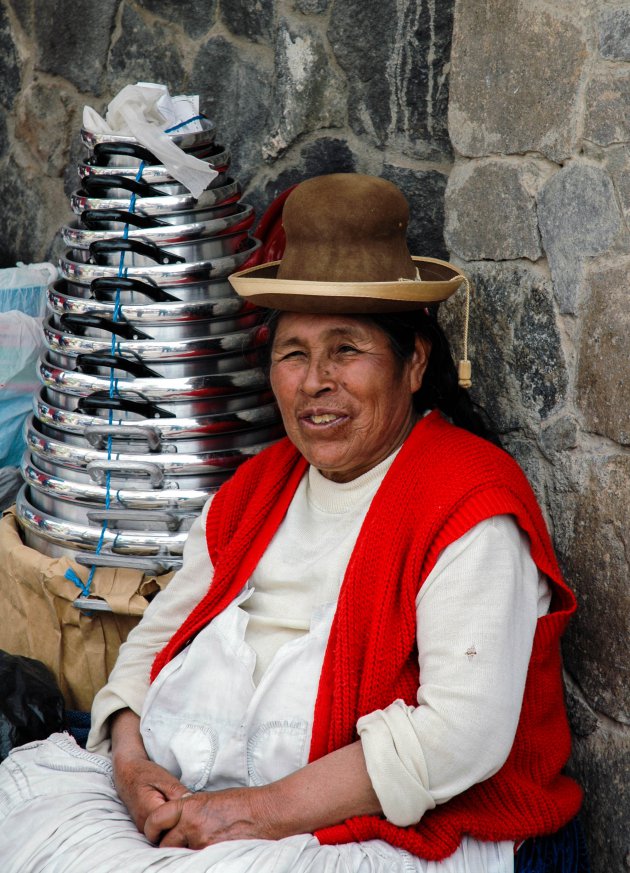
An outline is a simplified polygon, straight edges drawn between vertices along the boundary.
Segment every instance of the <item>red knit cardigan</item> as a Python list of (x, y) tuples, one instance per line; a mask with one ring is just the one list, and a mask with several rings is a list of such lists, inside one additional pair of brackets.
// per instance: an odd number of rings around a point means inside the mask
[[(574, 597), (563, 581), (538, 504), (520, 468), (505, 452), (449, 423), (436, 411), (417, 423), (388, 472), (370, 506), (346, 570), (324, 660), (315, 706), (310, 761), (357, 740), (356, 722), (362, 716), (402, 698), (408, 705), (416, 706), (419, 680), (416, 639), (416, 595), (442, 550), (481, 521), (498, 514), (512, 514), (530, 539), (532, 559), (549, 579), (553, 592), (551, 612), (538, 620), (519, 722), (512, 750), (500, 772), (426, 813), (418, 824), (401, 829), (378, 816), (360, 816), (315, 833), (321, 843), (339, 843), (381, 838), (422, 858), (440, 860), (455, 852), (464, 833), (482, 841), (519, 840), (556, 831), (576, 814), (581, 804), (581, 788), (560, 773), (570, 753), (570, 736), (564, 708), (559, 639), (575, 606)], [(155, 660), (151, 678), (236, 596), (251, 574), (286, 513), (307, 463), (286, 438), (246, 463), (214, 497), (207, 520), (207, 544), (215, 571), (211, 588)]]

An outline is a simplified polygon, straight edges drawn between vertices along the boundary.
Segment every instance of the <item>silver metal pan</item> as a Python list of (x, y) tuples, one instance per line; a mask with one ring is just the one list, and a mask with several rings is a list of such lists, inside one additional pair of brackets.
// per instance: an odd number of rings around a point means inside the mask
[(187, 531), (171, 532), (157, 532), (151, 531), (133, 532), (105, 529), (104, 533), (101, 525), (88, 525), (57, 518), (34, 507), (29, 498), (28, 486), (24, 485), (16, 498), (16, 512), (19, 523), (23, 529), (46, 541), (66, 549), (94, 551), (103, 537), (103, 543), (118, 555), (181, 556), (187, 536)]
[[(111, 193), (111, 189), (101, 192), (88, 193), (85, 189), (77, 189), (70, 196), (70, 206), (75, 213), (80, 214), (86, 210), (109, 209), (119, 209), (133, 211), (143, 214), (160, 216), (164, 214), (186, 211), (197, 208), (209, 208), (240, 197), (241, 189), (240, 184), (230, 177), (217, 177), (214, 186), (204, 190), (197, 199), (190, 192), (177, 194), (157, 193), (150, 196), (139, 196), (128, 189), (122, 189), (125, 195), (118, 197), (104, 196), (105, 193)], [(150, 193), (144, 188), (145, 195)], [(218, 179), (222, 184), (216, 185)]]
[[(194, 303), (223, 298), (238, 298), (226, 277), (222, 278), (169, 286), (160, 285), (149, 279), (105, 276), (95, 279), (90, 284), (83, 284), (66, 280), (60, 280), (53, 287), (59, 292), (68, 296), (89, 299), (114, 304), (117, 298), (120, 304), (140, 307), (140, 311), (146, 311), (145, 307), (152, 303)], [(162, 311), (162, 307), (156, 307), (155, 312), (156, 316)]]
[[(178, 361), (215, 356), (246, 355), (250, 365), (259, 362), (262, 351), (259, 328), (218, 335), (178, 340), (157, 340), (140, 338), (141, 331), (125, 321), (117, 322), (100, 315), (89, 314), (64, 314), (57, 319), (51, 313), (44, 323), (44, 338), (49, 351), (59, 354), (73, 356), (95, 352), (112, 353), (112, 340), (114, 340), (114, 352), (148, 363), (152, 361)], [(104, 337), (94, 337), (86, 334), (89, 328), (104, 333)]]
[(104, 320), (100, 325), (90, 324), (84, 318), (86, 335), (111, 339), (111, 333), (121, 336), (126, 322), (134, 329), (125, 335), (130, 339), (152, 339), (160, 341), (178, 341), (196, 337), (201, 338), (243, 331), (259, 325), (263, 316), (263, 312), (250, 306), (243, 300), (235, 295), (223, 298), (189, 301), (168, 301), (164, 303), (138, 304), (122, 304), (117, 311), (114, 303), (71, 296), (57, 289), (65, 289), (65, 285), (58, 283), (48, 288), (47, 299), (49, 308), (53, 315), (52, 326), (61, 327), (59, 320), (63, 314), (101, 316)]
[(34, 414), (41, 423), (69, 434), (85, 434), (89, 437), (89, 430), (111, 425), (122, 433), (129, 431), (129, 435), (121, 439), (145, 440), (152, 451), (171, 451), (167, 446), (173, 444), (183, 445), (203, 439), (236, 434), (265, 427), (270, 427), (280, 423), (279, 411), (270, 394), (253, 395), (250, 402), (259, 404), (244, 409), (193, 418), (178, 418), (155, 405), (139, 399), (132, 400), (125, 397), (110, 397), (107, 391), (79, 399), (80, 410), (61, 409), (49, 401), (46, 389), (42, 387), (33, 404)]
[[(117, 144), (106, 144), (96, 147), (93, 154), (78, 165), (79, 178), (121, 176), (130, 178), (150, 184), (177, 183), (168, 168), (158, 163), (152, 154), (142, 147), (131, 146), (133, 154), (124, 155)], [(221, 175), (225, 176), (230, 164), (231, 156), (229, 150), (219, 145), (214, 145), (200, 153), (196, 153), (195, 157), (207, 163)], [(126, 163), (121, 163), (120, 158), (127, 157)], [(110, 157), (116, 160), (111, 162)]]
[[(264, 389), (267, 384), (265, 373), (259, 367), (239, 372), (194, 376), (186, 378), (134, 377), (116, 380), (117, 393), (122, 396), (131, 393), (141, 394), (143, 399), (161, 405), (183, 400), (188, 401), (191, 406), (198, 406), (192, 414), (201, 414), (217, 411), (216, 407), (212, 409), (206, 409), (206, 402), (211, 399)], [(111, 381), (109, 377), (89, 375), (78, 371), (56, 367), (41, 359), (38, 365), (39, 378), (46, 386), (59, 392), (84, 397), (97, 391), (110, 391)]]
[[(227, 277), (244, 266), (246, 262), (261, 247), (261, 242), (249, 235), (239, 246), (237, 251), (212, 258), (194, 261), (172, 263), (172, 257), (168, 257), (169, 263), (148, 265), (142, 267), (124, 266), (124, 273), (128, 278), (149, 279), (160, 285), (176, 285)], [(105, 265), (97, 265), (75, 260), (71, 253), (67, 253), (59, 262), (62, 277), (74, 282), (89, 284), (95, 279), (101, 277), (118, 277), (120, 270), (120, 256), (117, 264)], [(113, 241), (103, 241), (104, 246)]]
[[(128, 275), (130, 269), (153, 267), (160, 265), (191, 265), (195, 262), (216, 261), (239, 253), (245, 250), (251, 251), (251, 238), (245, 228), (220, 235), (204, 236), (194, 239), (158, 245), (153, 241), (141, 236), (108, 238), (94, 240), (87, 249), (71, 249), (68, 256), (74, 261), (119, 268), (122, 261)], [(220, 270), (220, 263), (215, 263), (215, 270)]]
[(235, 203), (228, 214), (216, 215), (221, 209), (198, 210), (196, 217), (194, 210), (187, 214), (193, 218), (186, 223), (175, 224), (153, 216), (145, 216), (122, 210), (87, 210), (81, 215), (80, 222), (75, 222), (61, 228), (61, 234), (64, 241), (71, 249), (88, 249), (93, 242), (121, 237), (126, 232), (129, 239), (140, 238), (160, 246), (173, 243), (184, 242), (236, 232), (250, 230), (255, 220), (254, 208), (246, 204)]
[[(213, 142), (216, 134), (216, 127), (213, 121), (203, 116), (199, 120), (200, 130), (193, 130), (183, 127), (170, 132), (166, 131), (172, 142), (185, 151), (196, 149)], [(92, 151), (99, 143), (126, 143), (139, 144), (137, 138), (126, 134), (104, 133), (91, 131), (85, 128), (81, 128), (80, 135), (82, 143)]]
[[(23, 479), (30, 486), (32, 494), (36, 490), (40, 493), (55, 498), (103, 507), (107, 500), (113, 508), (143, 510), (171, 510), (184, 511), (194, 516), (200, 513), (209, 495), (215, 492), (221, 486), (219, 481), (210, 488), (196, 489), (144, 489), (136, 487), (109, 489), (97, 484), (92, 480), (80, 482), (48, 473), (38, 467), (32, 460), (29, 452), (24, 452), (20, 468)], [(225, 480), (232, 473), (218, 474), (217, 479)]]

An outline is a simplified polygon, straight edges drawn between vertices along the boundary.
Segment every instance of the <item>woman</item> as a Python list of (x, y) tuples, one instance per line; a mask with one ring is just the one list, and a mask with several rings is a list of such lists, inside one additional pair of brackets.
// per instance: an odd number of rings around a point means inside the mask
[(96, 697), (88, 753), (61, 736), (17, 750), (3, 766), (4, 821), (0, 821), (0, 853), (5, 871), (221, 871), (327, 871), (443, 873), (505, 873), (514, 869), (514, 851), (526, 837), (557, 831), (577, 813), (581, 790), (560, 773), (570, 751), (564, 712), (558, 640), (575, 603), (561, 577), (539, 509), (518, 467), (500, 450), (468, 431), (481, 429), (458, 382), (442, 333), (424, 306), (453, 294), (464, 278), (450, 265), (410, 257), (405, 244), (407, 205), (396, 187), (372, 177), (336, 175), (310, 180), (297, 187), (285, 204), (286, 253), (279, 267), (265, 265), (232, 277), (238, 293), (277, 311), (270, 320), (270, 380), (289, 437), (245, 464), (208, 504), (189, 536), (182, 569), (152, 605), (124, 647), (108, 684)]

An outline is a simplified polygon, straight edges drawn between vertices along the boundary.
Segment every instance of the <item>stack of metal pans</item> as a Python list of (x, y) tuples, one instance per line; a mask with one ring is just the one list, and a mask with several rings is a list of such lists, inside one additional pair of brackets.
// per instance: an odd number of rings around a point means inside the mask
[(78, 166), (81, 186), (70, 198), (77, 220), (61, 229), (68, 250), (60, 260), (61, 279), (48, 290), (48, 314), (44, 326), (47, 351), (38, 364), (42, 386), (26, 429), (27, 448), (21, 468), (26, 483), (17, 500), (17, 513), (28, 544), (48, 555), (75, 555), (84, 565), (135, 567), (156, 573), (179, 566), (187, 530), (207, 498), (242, 462), (282, 435), (282, 425), (259, 362), (261, 350), (260, 312), (235, 295), (226, 277), (252, 259), (260, 244), (252, 235), (253, 208), (240, 202), (240, 185), (229, 176), (230, 152), (214, 142), (214, 126), (204, 120), (198, 132), (172, 135), (176, 144), (212, 165), (219, 175), (196, 200), (134, 139), (81, 132), (89, 156)]

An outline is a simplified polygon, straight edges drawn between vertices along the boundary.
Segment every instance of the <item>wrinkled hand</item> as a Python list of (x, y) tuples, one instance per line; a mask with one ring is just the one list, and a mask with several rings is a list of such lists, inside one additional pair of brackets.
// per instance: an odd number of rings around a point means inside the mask
[(277, 839), (285, 835), (273, 827), (264, 798), (265, 788), (239, 788), (212, 792), (199, 792), (159, 805), (148, 815), (143, 831), (150, 841), (163, 847), (187, 847), (197, 850), (222, 841), (241, 839)]
[(114, 766), (114, 779), (116, 788), (139, 832), (143, 832), (148, 817), (162, 806), (187, 793), (188, 789), (165, 769), (144, 757), (125, 759)]

